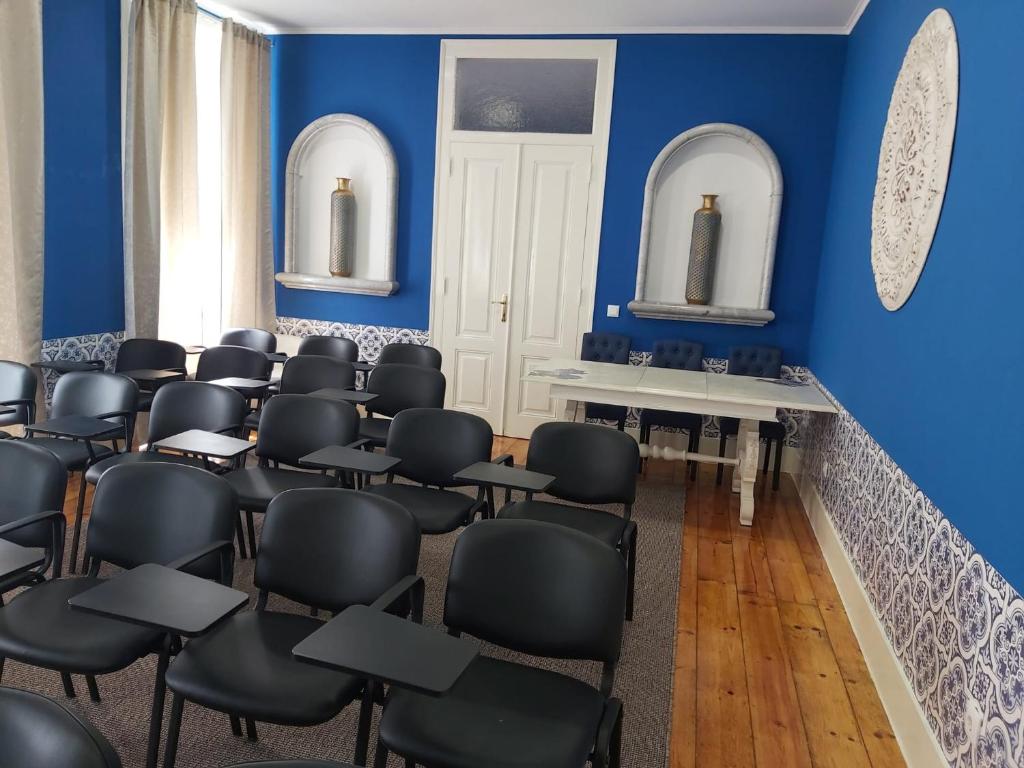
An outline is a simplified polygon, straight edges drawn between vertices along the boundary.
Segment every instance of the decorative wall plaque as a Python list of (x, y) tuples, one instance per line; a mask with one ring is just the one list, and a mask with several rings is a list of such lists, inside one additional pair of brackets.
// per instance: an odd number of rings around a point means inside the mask
[(878, 296), (888, 310), (895, 311), (905, 303), (915, 288), (928, 256), (938, 224), (948, 179), (958, 106), (958, 43), (952, 19), (945, 9), (937, 9), (930, 14), (910, 43), (894, 88), (881, 146), (872, 215), (871, 259)]

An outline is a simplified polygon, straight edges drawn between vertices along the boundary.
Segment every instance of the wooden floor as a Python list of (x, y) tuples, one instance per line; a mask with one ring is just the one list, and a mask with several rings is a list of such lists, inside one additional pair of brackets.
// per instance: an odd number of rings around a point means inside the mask
[[(728, 492), (730, 469), (721, 488), (715, 485), (713, 466), (704, 465), (696, 482), (687, 483), (674, 683), (670, 768), (819, 768), (886, 768), (905, 764), (837, 592), (790, 477), (784, 475), (781, 489), (774, 493), (759, 478), (754, 526), (745, 529), (738, 524), (738, 496)], [(683, 466), (676, 462), (651, 461), (647, 476), (685, 482)], [(498, 437), (494, 454), (511, 453), (519, 465), (525, 461), (526, 441)], [(77, 476), (69, 488), (66, 510), (72, 513), (77, 497)]]

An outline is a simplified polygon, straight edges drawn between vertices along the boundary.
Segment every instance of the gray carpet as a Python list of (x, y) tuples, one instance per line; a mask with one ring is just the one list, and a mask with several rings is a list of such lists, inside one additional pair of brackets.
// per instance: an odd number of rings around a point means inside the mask
[[(637, 590), (634, 622), (628, 623), (614, 691), (625, 702), (623, 765), (632, 768), (663, 768), (667, 765), (674, 663), (675, 629), (684, 500), (683, 486), (646, 482), (640, 486), (634, 514), (639, 526)], [(177, 764), (183, 768), (214, 768), (248, 760), (294, 758), (317, 758), (347, 761), (352, 757), (359, 705), (352, 705), (336, 719), (320, 727), (300, 729), (260, 724), (257, 744), (231, 736), (227, 716), (186, 704)], [(83, 678), (74, 678), (80, 697), (73, 705), (98, 727), (117, 749), (126, 768), (139, 768), (144, 762), (155, 662), (151, 657), (137, 663), (124, 672), (99, 678), (102, 703), (89, 702)], [(423, 538), (420, 571), (427, 583), (426, 624), (439, 624), (449, 557), (457, 534)], [(3, 676), (4, 685), (24, 688), (65, 700), (58, 674), (8, 661)], [(600, 665), (530, 659), (534, 663), (579, 677), (596, 685), (600, 675)], [(234, 586), (252, 591), (252, 560), (238, 561)], [(515, 655), (487, 646), (483, 653), (510, 658)], [(272, 601), (270, 606), (282, 610), (304, 610), (293, 605)], [(389, 766), (403, 765), (392, 756)]]

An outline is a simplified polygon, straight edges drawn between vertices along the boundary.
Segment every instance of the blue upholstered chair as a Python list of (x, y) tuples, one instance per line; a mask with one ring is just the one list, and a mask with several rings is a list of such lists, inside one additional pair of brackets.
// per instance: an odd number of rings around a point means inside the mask
[[(697, 453), (703, 424), (703, 417), (699, 414), (646, 409), (640, 414), (640, 443), (649, 443), (651, 427), (662, 427), (673, 428), (687, 431), (689, 438), (687, 451)], [(655, 341), (651, 367), (696, 371), (702, 370), (703, 344), (678, 339)], [(691, 478), (696, 478), (697, 464), (689, 461)]]
[[(620, 334), (596, 332), (584, 333), (580, 357), (581, 361), (621, 364), (629, 364), (630, 338)], [(627, 412), (627, 407), (593, 403), (585, 403), (585, 418), (615, 421), (619, 431), (624, 431)]]
[[(781, 350), (775, 347), (759, 346), (747, 346), (730, 348), (727, 373), (737, 375), (777, 379), (781, 377), (781, 367), (782, 363)], [(771, 422), (761, 421), (759, 427), (760, 439), (766, 441), (763, 472), (767, 472), (772, 443), (776, 444), (772, 486), (773, 490), (778, 490), (779, 484), (783, 443), (786, 435), (785, 425), (777, 421)], [(721, 439), (719, 449), (719, 456), (724, 458), (727, 438), (737, 436), (740, 420), (723, 416), (720, 420)], [(719, 463), (717, 473), (717, 485), (722, 483), (724, 465)]]

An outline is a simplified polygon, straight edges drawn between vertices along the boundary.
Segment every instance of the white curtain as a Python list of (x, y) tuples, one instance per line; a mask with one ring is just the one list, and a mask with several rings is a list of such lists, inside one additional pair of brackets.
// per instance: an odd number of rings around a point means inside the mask
[(41, 0), (0, 0), (0, 357), (28, 364), (39, 360), (42, 319), (44, 204), (43, 92)]
[(270, 217), (269, 65), (270, 44), (267, 38), (230, 20), (224, 20), (221, 60), (222, 190), (223, 327), (258, 327), (274, 331), (275, 315), (273, 255)]
[(187, 341), (199, 338), (198, 313), (197, 286), (189, 284), (189, 260), (194, 258), (198, 226), (197, 139), (195, 44), (197, 10), (195, 0), (134, 0), (129, 25), (125, 94), (124, 227), (126, 336), (159, 337)]

